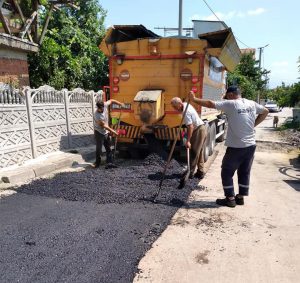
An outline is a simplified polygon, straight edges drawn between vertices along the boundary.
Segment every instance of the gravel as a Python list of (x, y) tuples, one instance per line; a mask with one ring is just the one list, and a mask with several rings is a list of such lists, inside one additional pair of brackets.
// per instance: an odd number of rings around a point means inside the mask
[(279, 133), (281, 137), (281, 139), (294, 146), (300, 148), (300, 131), (299, 131), (295, 129), (286, 129), (288, 130), (284, 130)]

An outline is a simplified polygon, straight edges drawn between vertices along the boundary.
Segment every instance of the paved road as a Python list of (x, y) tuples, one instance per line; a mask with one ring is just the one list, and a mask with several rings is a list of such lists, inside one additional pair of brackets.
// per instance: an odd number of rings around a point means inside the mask
[(258, 140), (273, 141), (280, 141), (280, 138), (278, 134), (275, 130), (273, 126), (273, 117), (278, 115), (279, 119), (279, 125), (283, 123), (287, 117), (292, 117), (292, 108), (290, 108), (284, 107), (281, 112), (275, 113), (269, 113), (267, 117), (263, 123), (257, 126), (256, 131), (256, 139)]
[(90, 169), (77, 172), (62, 172), (54, 177), (39, 179), (14, 189), (3, 191), (0, 196), (0, 282), (70, 282), (74, 283), (95, 282), (103, 283), (112, 282), (132, 282), (139, 261), (166, 227), (181, 203), (185, 201), (195, 184), (191, 180), (184, 190), (177, 190), (178, 180), (178, 174), (182, 173), (182, 167), (173, 161), (163, 184), (163, 190), (156, 204), (150, 201), (151, 196), (157, 191), (163, 160), (149, 159), (145, 161), (120, 161), (120, 168), (106, 170), (102, 167), (96, 170)]
[[(252, 172), (250, 194), (245, 201), (245, 205), (232, 208), (215, 206), (215, 199), (223, 195), (222, 186), (220, 178), (220, 167), (225, 148), (218, 146), (219, 154), (201, 184), (205, 187), (204, 191), (194, 190), (183, 208), (179, 209), (172, 219), (170, 224), (139, 264), (140, 273), (135, 277), (134, 283), (195, 283), (244, 282), (248, 283), (265, 282), (290, 282), (299, 283), (300, 273), (300, 164), (298, 158), (298, 152), (283, 153), (283, 147), (278, 148), (273, 144), (259, 143), (255, 156)], [(277, 141), (277, 134), (272, 128), (271, 115), (257, 129), (261, 140)], [(286, 116), (285, 111), (281, 115)]]
[[(299, 172), (288, 162), (294, 158), (278, 152), (268, 151), (258, 152), (256, 156), (252, 181), (254, 191), (245, 207), (232, 210), (216, 207), (214, 200), (221, 194), (219, 174), (223, 147), (218, 145), (219, 154), (200, 187), (191, 194), (187, 203), (178, 210), (178, 203), (170, 201), (173, 195), (182, 200), (186, 200), (191, 190), (187, 188), (181, 192), (175, 191), (175, 177), (171, 173), (166, 180), (163, 201), (155, 205), (143, 197), (148, 196), (157, 190), (158, 176), (147, 164), (141, 174), (139, 167), (132, 167), (132, 164), (123, 164), (126, 169), (124, 175), (115, 171), (112, 175), (98, 171), (66, 172), (49, 179), (39, 180), (15, 190), (2, 192), (0, 196), (0, 282), (132, 282), (136, 272), (138, 274), (134, 280), (140, 282), (232, 282), (234, 273), (236, 281), (245, 281), (245, 272), (249, 282), (297, 282), (299, 275), (299, 195)], [(261, 131), (270, 127), (264, 124)], [(131, 176), (136, 176), (133, 182)]]

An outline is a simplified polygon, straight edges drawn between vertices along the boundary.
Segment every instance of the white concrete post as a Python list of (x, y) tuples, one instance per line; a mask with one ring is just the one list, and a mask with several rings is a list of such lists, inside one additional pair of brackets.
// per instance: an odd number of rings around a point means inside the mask
[(27, 115), (28, 119), (28, 124), (29, 128), (31, 145), (32, 157), (35, 158), (37, 157), (37, 151), (36, 144), (35, 133), (33, 117), (32, 105), (31, 90), (29, 89), (25, 89), (25, 92), (24, 92), (26, 100)]
[(70, 112), (70, 105), (69, 100), (68, 91), (67, 89), (63, 89), (64, 99), (65, 105), (66, 123), (67, 131), (68, 143), (68, 147), (71, 148), (72, 148), (72, 136), (71, 129)]

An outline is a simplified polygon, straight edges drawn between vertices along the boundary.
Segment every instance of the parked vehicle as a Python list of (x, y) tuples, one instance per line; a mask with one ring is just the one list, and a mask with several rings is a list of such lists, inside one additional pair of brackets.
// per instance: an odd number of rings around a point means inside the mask
[[(171, 141), (178, 140), (178, 146), (182, 148), (186, 127), (179, 136), (176, 135), (182, 115), (173, 109), (170, 102), (173, 97), (181, 97), (184, 101), (191, 89), (196, 93), (197, 97), (214, 100), (220, 100), (225, 90), (225, 70), (232, 71), (239, 62), (241, 53), (230, 28), (198, 35), (198, 38), (184, 37), (161, 37), (141, 25), (123, 25), (114, 26), (108, 30), (101, 44), (100, 48), (109, 59), (109, 72), (110, 86), (105, 87), (106, 95), (125, 103), (125, 109), (120, 110), (117, 104), (112, 106), (111, 117), (115, 121), (120, 118), (119, 126), (122, 130), (118, 139), (118, 149), (126, 151), (132, 147), (143, 147), (147, 146), (140, 131), (142, 124), (140, 117), (141, 112), (145, 109), (151, 112), (152, 121), (161, 119), (160, 126), (155, 131), (155, 138), (164, 142), (167, 146)], [(205, 161), (212, 154), (216, 141), (223, 141), (225, 133), (225, 118), (221, 113), (214, 109), (203, 108), (195, 106), (200, 116), (206, 123), (208, 133), (205, 148)]]
[(280, 109), (277, 103), (273, 101), (270, 101), (266, 102), (265, 106), (269, 111), (270, 112), (279, 112), (280, 110)]

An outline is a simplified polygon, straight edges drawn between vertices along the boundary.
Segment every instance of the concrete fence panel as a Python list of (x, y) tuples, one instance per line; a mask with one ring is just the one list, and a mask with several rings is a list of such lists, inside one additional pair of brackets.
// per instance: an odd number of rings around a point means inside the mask
[(8, 85), (0, 84), (0, 168), (22, 163), (32, 158), (32, 154), (31, 147), (29, 127), (25, 99), (21, 92), (12, 88)]
[(93, 134), (93, 114), (95, 110), (95, 102), (102, 99), (102, 92), (87, 92), (82, 89), (76, 89), (69, 91), (65, 89), (58, 91), (49, 86), (43, 86), (37, 89), (32, 89), (28, 87), (21, 90), (13, 89), (8, 85), (0, 84), (0, 168), (6, 167), (17, 164), (21, 164), (28, 160), (44, 154), (60, 150), (66, 150), (78, 147), (82, 147), (90, 145), (94, 143)]

